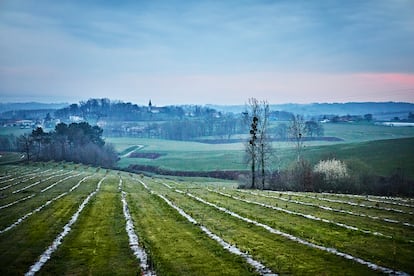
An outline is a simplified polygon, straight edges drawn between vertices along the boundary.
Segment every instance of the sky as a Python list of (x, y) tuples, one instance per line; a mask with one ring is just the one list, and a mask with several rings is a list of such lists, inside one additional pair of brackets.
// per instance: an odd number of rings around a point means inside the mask
[(139, 1), (0, 0), (0, 102), (77, 102), (91, 98), (106, 98), (145, 104), (151, 99), (154, 105), (187, 104), (244, 104), (251, 96), (274, 104), (283, 103), (391, 101), (414, 102), (414, 0), (277, 0), (159, 1), (155, 0)]

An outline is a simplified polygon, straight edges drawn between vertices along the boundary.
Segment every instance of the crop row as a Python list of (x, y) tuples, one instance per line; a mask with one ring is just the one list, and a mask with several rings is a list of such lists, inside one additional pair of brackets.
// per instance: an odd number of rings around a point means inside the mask
[[(382, 264), (392, 268), (399, 267), (407, 271), (412, 272), (413, 232), (411, 227), (389, 223), (383, 230), (388, 229), (387, 235), (381, 235), (374, 229), (370, 229), (370, 223), (367, 223), (365, 219), (354, 217), (352, 221), (357, 226), (347, 227), (336, 224), (331, 220), (342, 220), (343, 215), (332, 212), (326, 212), (318, 211), (318, 215), (330, 217), (330, 222), (323, 219), (316, 219), (311, 215), (293, 212), (286, 212), (287, 209), (270, 207), (268, 203), (256, 202), (262, 200), (256, 196), (254, 202), (248, 198), (243, 194), (238, 197), (215, 191), (208, 190), (204, 188), (200, 189), (196, 186), (188, 187), (188, 185), (172, 185), (170, 183), (169, 187), (173, 186), (183, 188), (187, 188), (194, 195), (219, 206), (238, 213), (243, 216), (275, 227), (282, 230), (287, 233), (321, 246), (332, 247), (370, 261), (374, 263)], [(226, 189), (226, 193), (241, 193), (231, 189)], [(265, 198), (266, 201), (277, 206), (274, 201)], [(365, 230), (358, 228), (364, 225)], [(382, 224), (377, 222), (376, 227)]]
[[(30, 186), (26, 191), (37, 195), (24, 201), (19, 202), (1, 211), (1, 221), (4, 226), (14, 220), (10, 226), (3, 229), (0, 234), (1, 256), (0, 274), (23, 274), (32, 275), (36, 272), (50, 274), (80, 273), (85, 274), (89, 270), (90, 266), (84, 268), (84, 272), (76, 271), (80, 267), (74, 264), (67, 270), (66, 260), (79, 260), (78, 256), (72, 256), (63, 260), (58, 256), (65, 253), (66, 248), (74, 249), (72, 239), (83, 235), (85, 228), (81, 223), (92, 222), (87, 228), (95, 228), (96, 220), (114, 205), (96, 198), (108, 194), (101, 192), (101, 187), (114, 188), (114, 194), (121, 217), (117, 217), (116, 231), (117, 235), (122, 242), (118, 247), (110, 246), (112, 252), (116, 247), (123, 251), (119, 258), (126, 257), (122, 260), (129, 261), (129, 265), (120, 267), (128, 267), (129, 274), (136, 274), (139, 270), (128, 246), (120, 195), (113, 183), (118, 177), (112, 176), (105, 177), (102, 173), (95, 173), (91, 171), (83, 170), (77, 173), (70, 172), (71, 178), (63, 176), (58, 179), (54, 179), (52, 184), (48, 183), (42, 186), (27, 182), (24, 184)], [(102, 221), (105, 225), (104, 230), (113, 229), (113, 220), (105, 217)], [(97, 202), (105, 205), (100, 207), (96, 215), (90, 217), (87, 213), (94, 209)], [(108, 267), (98, 266), (96, 271), (108, 272)], [(107, 258), (108, 248), (104, 248), (102, 259)], [(102, 213), (102, 207), (106, 211)], [(114, 240), (105, 238), (104, 240)]]
[[(1, 273), (10, 274), (21, 274), (26, 271), (26, 275), (43, 274), (60, 274), (71, 273), (78, 274), (93, 273), (100, 274), (107, 273), (136, 275), (140, 269), (144, 275), (156, 275), (152, 267), (159, 266), (159, 271), (170, 274), (175, 272), (162, 264), (163, 260), (153, 257), (145, 266), (145, 250), (138, 242), (138, 236), (134, 233), (133, 219), (134, 215), (130, 213), (127, 201), (128, 195), (123, 189), (123, 178), (111, 176), (104, 177), (88, 173), (72, 187), (73, 179), (60, 178), (59, 183), (44, 191), (50, 197), (53, 193), (58, 195), (42, 203), (40, 207), (17, 219), (18, 223), (0, 234), (0, 241), (2, 246)], [(222, 264), (214, 268), (232, 272), (233, 275), (254, 274), (247, 263), (243, 264), (238, 268), (240, 260), (235, 262), (233, 257), (223, 256), (223, 251), (229, 250), (222, 245), (221, 250), (214, 249), (214, 254), (219, 253), (214, 259)], [(104, 265), (103, 261), (107, 262), (114, 248), (113, 246), (98, 246), (97, 241), (101, 244), (106, 244), (115, 239), (124, 241), (117, 246), (123, 254), (114, 254), (119, 264), (114, 266), (110, 261), (111, 267)], [(28, 208), (41, 200), (37, 196), (26, 201), (21, 201), (7, 208), (7, 212), (18, 214), (21, 207)], [(188, 254), (198, 256), (198, 264), (204, 263), (204, 274), (209, 274), (212, 268), (211, 261), (205, 262), (205, 252), (201, 249), (191, 249)], [(192, 262), (189, 257), (176, 263), (175, 274), (181, 275), (183, 271), (183, 264)], [(28, 192), (40, 193), (44, 189), (27, 181)], [(125, 224), (123, 228), (109, 234), (99, 235), (98, 231), (108, 232), (111, 227), (118, 226), (120, 222)], [(114, 211), (114, 216), (120, 210), (123, 218), (116, 216), (115, 220), (109, 219), (105, 214), (109, 209)], [(189, 274), (200, 273), (200, 267), (187, 267)], [(200, 232), (192, 230), (193, 234), (192, 242), (199, 242)], [(210, 232), (210, 238), (214, 244), (221, 240)], [(250, 264), (258, 264), (258, 262), (246, 258), (247, 254), (241, 253)], [(173, 236), (167, 238), (171, 241), (176, 241), (177, 231)], [(119, 179), (118, 190), (114, 184), (114, 177)], [(127, 238), (129, 238), (129, 251), (125, 252), (125, 246), (128, 245)], [(89, 252), (93, 247), (93, 254), (82, 252), (85, 248)], [(231, 246), (230, 256), (234, 254), (235, 247)], [(132, 255), (138, 256), (139, 262), (133, 260)], [(91, 184), (99, 179), (95, 189)], [(262, 266), (259, 271), (270, 272)], [(72, 253), (78, 249), (82, 250), (75, 255)], [(176, 214), (171, 221), (176, 224)], [(96, 255), (101, 256), (99, 265)], [(104, 223), (104, 228), (96, 226)], [(89, 238), (85, 238), (85, 232), (89, 234)], [(158, 209), (157, 204), (150, 207)], [(60, 194), (60, 191), (69, 188), (69, 189)], [(178, 231), (185, 234), (189, 231)], [(91, 234), (90, 227), (95, 230)], [(205, 234), (208, 229), (203, 227)], [(106, 197), (112, 198), (109, 202)]]
[[(231, 189), (231, 194), (245, 197), (241, 193), (249, 194), (261, 198), (260, 200), (265, 200), (262, 198), (269, 198), (266, 202), (270, 202), (278, 206), (286, 206), (286, 209), (302, 212), (302, 210), (306, 213), (319, 214), (321, 213), (326, 216), (329, 212), (334, 213), (329, 216), (348, 220), (350, 216), (354, 216), (369, 219), (367, 223), (371, 225), (373, 220), (378, 220), (377, 225), (400, 224), (406, 227), (414, 227), (414, 217), (413, 215), (414, 207), (405, 207), (404, 210), (391, 208), (385, 208), (374, 206), (369, 206), (360, 202), (358, 203), (350, 202), (346, 200), (331, 199), (337, 195), (331, 194), (324, 196), (313, 193), (297, 193), (287, 192), (265, 191), (261, 191), (241, 190)], [(342, 195), (342, 197), (367, 198), (364, 196), (346, 195)], [(217, 186), (209, 186), (215, 189)], [(391, 199), (387, 197), (388, 201)]]
[[(362, 201), (356, 206), (334, 201), (349, 201), (344, 195), (320, 195), (333, 201), (321, 201), (308, 194), (288, 194), (257, 191), (242, 191), (185, 182), (178, 182), (162, 179), (153, 179), (125, 173), (52, 163), (45, 165), (14, 166), (0, 167), (0, 187), (11, 186), (1, 190), (0, 207), (0, 274), (96, 274), (191, 275), (324, 274), (328, 275), (347, 274), (373, 275), (378, 273), (397, 274), (413, 273), (413, 250), (414, 228), (410, 222), (412, 209), (409, 200), (397, 199), (401, 205), (389, 204), (402, 209), (404, 213), (381, 209), (364, 207)], [(407, 225), (383, 220), (388, 216), (399, 222), (407, 221)], [(391, 198), (370, 198), (370, 200), (392, 201)], [(318, 207), (320, 202), (324, 202), (325, 209)]]

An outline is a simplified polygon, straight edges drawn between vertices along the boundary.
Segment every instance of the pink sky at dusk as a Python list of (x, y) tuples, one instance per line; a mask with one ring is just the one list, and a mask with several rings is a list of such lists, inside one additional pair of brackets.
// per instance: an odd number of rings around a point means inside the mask
[[(214, 75), (160, 76), (128, 76), (119, 81), (138, 91), (142, 88), (151, 93), (153, 99), (160, 104), (165, 104), (178, 98), (192, 99), (193, 103), (218, 103), (229, 104), (234, 103), (241, 104), (250, 97), (254, 96), (258, 98), (265, 99), (272, 103), (287, 103), (291, 102), (298, 103), (327, 102), (370, 101), (393, 101), (397, 98), (401, 101), (414, 102), (414, 74), (377, 73), (336, 74), (316, 73), (263, 73)], [(168, 96), (158, 97), (156, 91), (167, 90), (171, 92)]]
[(156, 105), (187, 104), (243, 104), (250, 98), (266, 99), (271, 103), (300, 103), (323, 102), (402, 101), (414, 103), (414, 38), (414, 19), (413, 15), (414, 1), (390, 1), (386, 0), (364, 1), (242, 1), (127, 1), (115, 5), (109, 1), (63, 1), (15, 1), (7, 0), (2, 2), (0, 17), (0, 35), (6, 39), (0, 39), (0, 102), (31, 101), (54, 102), (77, 102), (91, 98), (106, 98), (144, 104), (151, 98)]

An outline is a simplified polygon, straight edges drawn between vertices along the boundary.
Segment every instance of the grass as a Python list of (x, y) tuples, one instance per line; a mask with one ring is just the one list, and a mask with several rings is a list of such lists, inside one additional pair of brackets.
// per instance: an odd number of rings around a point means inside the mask
[[(242, 202), (205, 191), (206, 190), (195, 190), (194, 194), (200, 196), (208, 201), (233, 211), (243, 216), (266, 224), (281, 230), (285, 232), (323, 246), (336, 248), (341, 251), (349, 253), (355, 256), (359, 256), (366, 260), (373, 262), (380, 260), (383, 265), (390, 267), (396, 266), (409, 271), (413, 270), (414, 257), (411, 254), (413, 247), (410, 243), (396, 240), (392, 242), (384, 242), (384, 238), (369, 235), (358, 232), (345, 229), (326, 223), (310, 220), (297, 216), (291, 215), (259, 206)], [(394, 246), (398, 248), (395, 257), (388, 252), (393, 252)], [(375, 244), (375, 247), (368, 247), (369, 244)]]
[[(75, 190), (32, 215), (10, 231), (0, 234), (0, 275), (20, 275), (26, 272), (62, 230), (86, 196), (96, 189), (97, 182), (107, 175), (99, 191), (87, 205), (58, 249), (40, 271), (40, 275), (135, 275), (140, 273), (139, 261), (134, 257), (130, 248), (122, 210), (121, 194), (118, 188), (119, 176), (123, 178), (123, 189), (127, 194), (129, 208), (140, 243), (149, 256), (151, 265), (158, 275), (257, 275), (252, 267), (247, 264), (243, 258), (230, 253), (203, 233), (198, 226), (189, 222), (159, 197), (147, 191), (139, 182), (137, 178), (141, 179), (154, 191), (165, 196), (204, 226), (227, 242), (236, 246), (280, 275), (375, 275), (379, 273), (366, 266), (321, 250), (310, 247), (269, 232), (263, 228), (241, 220), (166, 187), (161, 183), (167, 183), (172, 186), (191, 193), (246, 217), (301, 238), (312, 243), (336, 249), (379, 265), (414, 274), (413, 244), (407, 241), (414, 238), (414, 231), (412, 227), (338, 213), (279, 200), (276, 192), (257, 191), (262, 195), (273, 195), (278, 198), (268, 198), (241, 192), (234, 188), (234, 182), (199, 178), (183, 179), (179, 181), (168, 179), (141, 177), (123, 172), (98, 170), (73, 164), (50, 162), (25, 165), (12, 165), (0, 166), (0, 177), (7, 175), (27, 175), (34, 172), (44, 177), (65, 167), (69, 170), (83, 171), (83, 175), (75, 179), (69, 179), (42, 194), (5, 209), (0, 209), (0, 222), (7, 226), (20, 216), (70, 188), (81, 178), (87, 175), (91, 176)], [(393, 239), (361, 233), (330, 224), (312, 220), (244, 202), (208, 191), (207, 187), (217, 188), (227, 194), (351, 225), (372, 231), (379, 231), (388, 235), (393, 235)], [(394, 218), (401, 221), (409, 221), (412, 215), (318, 200), (310, 197), (316, 194), (304, 193), (294, 193), (290, 195), (284, 194), (279, 196), (375, 216)], [(340, 199), (375, 206), (375, 202), (368, 201), (363, 197), (320, 195), (325, 198)], [(414, 211), (414, 207), (400, 206), (382, 202), (381, 205), (402, 209), (408, 212)], [(11, 192), (5, 189), (7, 197), (0, 198), (0, 206), (10, 201)], [(385, 201), (414, 204), (400, 199), (390, 198)], [(44, 186), (34, 186), (32, 192), (36, 193)], [(36, 177), (23, 185), (36, 182)], [(4, 179), (0, 179), (0, 188)]]
[[(304, 157), (314, 165), (320, 160), (334, 157), (341, 160), (363, 162), (368, 170), (375, 174), (386, 176), (391, 174), (398, 170), (402, 171), (407, 178), (414, 178), (414, 138), (401, 138), (397, 139), (392, 139), (352, 143), (344, 143), (320, 146), (310, 146), (305, 143)], [(244, 152), (240, 144), (241, 149), (234, 145), (230, 145), (228, 149), (216, 150), (226, 145), (208, 145), (212, 147), (208, 151), (205, 144), (185, 142), (179, 142), (175, 148), (172, 141), (156, 140), (153, 145), (149, 139), (144, 141), (135, 141), (139, 143), (144, 142), (148, 145), (142, 152), (155, 152), (165, 154), (154, 160), (139, 158), (123, 158), (118, 162), (118, 166), (123, 167), (127, 167), (134, 164), (155, 166), (171, 170), (196, 171), (233, 170), (246, 170), (250, 169), (243, 163)], [(291, 148), (275, 147), (276, 153), (279, 159), (280, 164), (273, 163), (271, 167), (287, 168), (295, 159), (295, 151)]]
[(0, 135), (13, 135), (17, 137), (24, 134), (31, 133), (32, 131), (32, 129), (28, 129), (17, 127), (0, 127)]
[(322, 147), (310, 147), (305, 150), (305, 155), (307, 159), (314, 163), (315, 163), (319, 160), (329, 157), (334, 157), (341, 160), (359, 160), (363, 162), (374, 172), (380, 175), (388, 175), (394, 172), (398, 169), (402, 170), (406, 177), (414, 178), (414, 138), (401, 138), (399, 139), (394, 139), (371, 141), (358, 143), (334, 145)]
[(361, 123), (332, 123), (324, 124), (324, 132), (325, 136), (330, 136), (337, 137), (343, 139), (345, 143), (354, 143), (388, 139), (394, 139), (401, 138), (414, 137), (414, 127), (391, 127), (369, 123), (363, 122)]
[[(317, 207), (307, 206), (281, 200), (281, 197), (275, 196), (271, 198), (232, 191), (228, 192), (225, 192), (231, 194), (234, 196), (256, 202), (262, 203), (296, 212), (315, 216), (320, 218), (329, 220), (354, 226), (360, 229), (367, 230), (373, 232), (379, 232), (386, 235), (391, 236), (401, 241), (414, 240), (414, 228), (410, 228), (406, 227), (401, 224), (387, 223), (382, 220), (361, 219), (361, 217), (348, 214), (342, 214), (339, 216), (334, 212), (327, 212)], [(330, 206), (329, 202), (318, 201), (320, 202), (314, 202), (315, 205), (319, 205)], [(399, 214), (394, 219), (402, 219), (406, 216)], [(370, 213), (365, 210), (364, 214)], [(264, 191), (261, 194), (267, 195)], [(360, 209), (356, 212), (361, 212), (361, 207)], [(341, 209), (345, 209), (343, 205)], [(287, 199), (286, 195), (284, 199)]]
[[(334, 157), (344, 160), (358, 160), (364, 162), (373, 173), (380, 175), (389, 175), (397, 169), (401, 169), (407, 178), (414, 178), (414, 137), (414, 128), (406, 127), (390, 127), (368, 123), (339, 123), (335, 124), (324, 124), (325, 136), (332, 136), (344, 139), (344, 142), (328, 142), (318, 141), (305, 143), (304, 157), (314, 164), (323, 158)], [(117, 165), (122, 168), (135, 164), (155, 166), (170, 170), (193, 171), (236, 170), (249, 170), (248, 166), (244, 162), (244, 143), (224, 144), (206, 144), (194, 142), (151, 139), (121, 138), (107, 138), (106, 141), (114, 144), (116, 149), (120, 152), (124, 152), (138, 145), (146, 146), (139, 151), (164, 154), (159, 158), (154, 160), (139, 158), (121, 158)], [(275, 142), (273, 144), (278, 160), (270, 165), (274, 168), (287, 168), (295, 159), (295, 153), (292, 143)]]
[(174, 170), (195, 171), (230, 170), (244, 170), (245, 166), (242, 161), (243, 155), (243, 146), (241, 143), (231, 144), (224, 144), (212, 145), (194, 142), (151, 139), (117, 138), (107, 138), (106, 141), (114, 144), (116, 149), (122, 153), (126, 152), (130, 149), (137, 145), (143, 145), (146, 147), (139, 152), (159, 153), (163, 155), (155, 160), (139, 158), (123, 158), (118, 162), (118, 166), (123, 168), (133, 164), (157, 166), (166, 169)]
[(172, 199), (181, 207), (193, 216), (204, 225), (231, 243), (237, 245), (242, 251), (246, 251), (253, 255), (253, 257), (261, 261), (273, 270), (281, 274), (291, 274), (295, 275), (312, 274), (316, 274), (333, 275), (344, 274), (344, 271), (367, 275), (372, 274), (372, 272), (365, 268), (354, 263), (321, 251), (304, 246), (276, 235), (272, 234), (260, 227), (243, 222), (219, 211), (211, 207), (206, 206), (184, 196), (170, 191), (161, 187), (152, 186), (153, 188), (163, 191), (168, 197)]
[(19, 153), (9, 152), (0, 152), (0, 165), (12, 163), (18, 162), (22, 160), (21, 156), (23, 155)]
[(240, 258), (232, 255), (222, 248), (215, 242), (204, 235), (202, 231), (193, 225), (171, 208), (157, 196), (151, 195), (142, 188), (138, 182), (127, 182), (126, 187), (130, 204), (131, 214), (135, 222), (139, 234), (142, 238), (144, 247), (150, 252), (153, 265), (157, 272), (161, 275), (255, 275), (250, 270), (252, 269)]
[(90, 203), (84, 210), (82, 215), (67, 237), (65, 242), (59, 249), (51, 260), (45, 266), (41, 274), (48, 275), (58, 275), (77, 274), (84, 275), (88, 274), (97, 275), (136, 275), (140, 273), (140, 269), (136, 264), (136, 259), (133, 255), (129, 247), (128, 237), (125, 233), (125, 226), (120, 195), (117, 188), (118, 182), (118, 178), (113, 176), (106, 179), (102, 184), (101, 191)]
[[(2, 205), (7, 204), (14, 201), (32, 194), (37, 194), (33, 198), (12, 206), (6, 209), (0, 210), (2, 214), (0, 218), (0, 228), (2, 229), (10, 225), (18, 219), (18, 218), (39, 207), (45, 202), (67, 191), (79, 181), (83, 176), (79, 176), (74, 178), (69, 179), (60, 185), (58, 185), (44, 193), (40, 193), (40, 189), (50, 185), (57, 180), (50, 180), (25, 191), (17, 194), (12, 194), (11, 191), (7, 190), (2, 194), (6, 197), (1, 201)], [(23, 186), (30, 184), (28, 183), (24, 183)], [(37, 181), (37, 179), (33, 179), (32, 182)], [(16, 189), (22, 185), (17, 185)], [(8, 211), (11, 207), (12, 212)]]
[[(344, 142), (328, 142), (318, 141), (305, 143), (305, 157), (314, 164), (319, 160), (332, 156), (344, 160), (360, 160), (374, 173), (380, 175), (389, 175), (398, 169), (402, 170), (405, 176), (414, 179), (414, 139), (414, 127), (390, 127), (368, 123), (324, 123), (325, 135), (341, 138)], [(244, 162), (244, 143), (220, 144), (207, 144), (195, 142), (136, 138), (116, 138), (108, 137), (104, 141), (114, 144), (115, 148), (122, 155), (143, 145), (142, 152), (164, 154), (155, 160), (140, 158), (121, 158), (118, 163), (119, 167), (124, 168), (134, 164), (155, 166), (170, 170), (193, 171), (238, 170), (250, 170)], [(295, 154), (292, 143), (280, 142), (274, 142), (275, 153), (280, 159), (271, 164), (272, 168), (287, 168), (295, 158)], [(4, 128), (0, 130), (0, 135), (13, 134), (17, 135), (24, 130), (17, 128)], [(19, 155), (4, 155), (0, 159), (0, 164), (5, 162), (18, 161)]]
[[(293, 200), (299, 200), (305, 202), (317, 204), (326, 206), (337, 209), (342, 209), (357, 213), (361, 211), (361, 207), (355, 206), (351, 206), (347, 204), (341, 203), (323, 201), (312, 198), (305, 197), (303, 193), (296, 193), (289, 197)], [(376, 209), (362, 208), (364, 214), (376, 217), (392, 219), (408, 222), (414, 224), (414, 219), (413, 215), (394, 212), (388, 212), (384, 213), (383, 211)], [(370, 203), (362, 202), (366, 205), (370, 205)], [(399, 209), (402, 207), (395, 207)], [(380, 206), (384, 206), (381, 203)], [(358, 201), (355, 202), (358, 203)], [(310, 194), (305, 194), (308, 195)]]
[[(79, 204), (91, 190), (95, 188), (96, 182), (96, 178), (92, 178), (78, 188), (75, 193), (71, 193), (41, 211), (30, 217), (25, 221), (13, 229), (0, 235), (0, 275), (21, 274), (27, 272), (30, 267), (50, 244), (70, 218), (77, 208)], [(13, 213), (18, 206), (14, 206), (10, 208), (1, 210), (2, 212)], [(24, 204), (31, 204), (30, 200)]]
[(123, 150), (118, 154), (121, 156), (122, 156), (130, 152), (138, 149), (140, 147), (138, 146), (134, 145), (136, 146), (131, 146)]
[(145, 150), (151, 152), (151, 151), (170, 152), (181, 152), (185, 151), (194, 152), (230, 150), (239, 150), (243, 149), (243, 145), (241, 143), (227, 144), (218, 144), (214, 145), (195, 142), (185, 141), (164, 140), (160, 139), (128, 138), (125, 137), (121, 138), (106, 138), (105, 140), (106, 142), (114, 144), (116, 150), (120, 152), (125, 150), (130, 147), (138, 145), (142, 145), (146, 146)]
[(197, 151), (171, 152), (157, 151), (157, 152), (165, 155), (153, 160), (141, 158), (123, 158), (118, 162), (118, 166), (123, 167), (127, 167), (134, 164), (155, 166), (171, 170), (196, 171), (204, 171), (227, 170), (243, 170), (247, 167), (242, 163), (243, 155), (243, 151), (208, 151), (210, 152), (203, 151), (199, 152)]

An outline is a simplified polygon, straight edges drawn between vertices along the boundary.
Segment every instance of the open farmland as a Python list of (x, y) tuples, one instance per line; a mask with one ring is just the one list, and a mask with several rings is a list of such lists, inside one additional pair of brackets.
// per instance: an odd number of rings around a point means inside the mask
[[(112, 138), (107, 141), (114, 143), (121, 156), (118, 166), (124, 168), (134, 164), (154, 166), (173, 171), (204, 171), (227, 170), (245, 170), (249, 169), (243, 161), (244, 149), (242, 143), (226, 144), (205, 144), (195, 142), (141, 139), (131, 138)], [(384, 176), (389, 175), (399, 167), (409, 179), (414, 179), (414, 137), (392, 139), (363, 141), (348, 140), (351, 142), (332, 143), (323, 145), (318, 142), (307, 142), (303, 153), (305, 158), (313, 164), (328, 157), (333, 157), (346, 161), (359, 161), (364, 163), (373, 173)], [(274, 143), (275, 154), (279, 157), (279, 164), (272, 164), (273, 167), (287, 168), (295, 160), (296, 156), (291, 142)], [(131, 158), (127, 153), (136, 152), (151, 154), (160, 154), (159, 158), (154, 159), (146, 158)]]
[(135, 275), (140, 272), (149, 275), (248, 275), (269, 274), (370, 275), (400, 273), (414, 274), (414, 199), (367, 196), (236, 190), (231, 182), (215, 182), (209, 179), (177, 180), (147, 177), (116, 171), (99, 169), (68, 163), (51, 163), (0, 166), (0, 275), (38, 274), (42, 275), (81, 274)]

